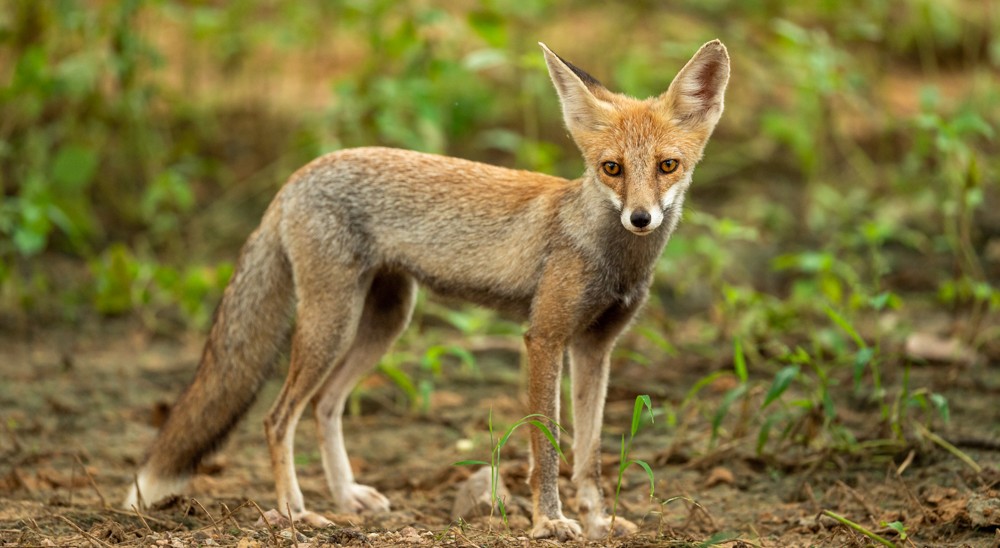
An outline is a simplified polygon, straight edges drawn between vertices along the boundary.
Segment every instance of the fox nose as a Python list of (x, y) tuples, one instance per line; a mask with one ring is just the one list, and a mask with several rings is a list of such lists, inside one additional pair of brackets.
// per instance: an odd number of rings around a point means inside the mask
[(637, 210), (632, 212), (629, 218), (632, 225), (637, 228), (643, 228), (649, 225), (652, 219), (650, 213), (644, 210)]

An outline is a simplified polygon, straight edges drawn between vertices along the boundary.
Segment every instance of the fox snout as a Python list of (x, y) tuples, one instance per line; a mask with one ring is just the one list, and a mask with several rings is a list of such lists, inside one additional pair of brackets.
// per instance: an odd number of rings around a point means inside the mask
[(629, 217), (630, 222), (635, 228), (643, 229), (651, 223), (652, 217), (649, 213), (644, 210), (638, 210), (632, 212)]
[(644, 236), (654, 231), (662, 222), (664, 217), (662, 211), (657, 206), (649, 209), (643, 208), (636, 208), (634, 209), (625, 207), (621, 214), (621, 222), (626, 229), (635, 234)]

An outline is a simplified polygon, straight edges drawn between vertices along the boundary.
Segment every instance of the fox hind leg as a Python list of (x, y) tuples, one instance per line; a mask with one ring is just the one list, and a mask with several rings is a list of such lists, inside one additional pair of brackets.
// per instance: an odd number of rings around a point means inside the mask
[(307, 268), (295, 271), (297, 306), (288, 377), (264, 422), (277, 492), (278, 514), (290, 512), (292, 520), (300, 520), (315, 526), (323, 526), (331, 524), (327, 519), (306, 510), (294, 467), (293, 445), (295, 430), (302, 413), (337, 362), (341, 360), (353, 343), (361, 315), (365, 295), (371, 280), (370, 276), (349, 267), (327, 265), (325, 269)]
[(341, 511), (356, 513), (367, 510), (384, 511), (389, 509), (389, 500), (372, 487), (355, 483), (343, 438), (342, 417), (345, 403), (352, 389), (364, 374), (376, 366), (380, 359), (409, 323), (415, 301), (416, 289), (414, 279), (402, 273), (382, 272), (375, 276), (366, 297), (356, 337), (350, 349), (313, 398), (316, 423), (325, 473), (334, 502)]

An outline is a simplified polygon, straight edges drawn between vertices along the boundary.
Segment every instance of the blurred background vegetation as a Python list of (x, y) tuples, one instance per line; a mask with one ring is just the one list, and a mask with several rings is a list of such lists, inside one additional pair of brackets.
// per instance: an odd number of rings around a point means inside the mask
[[(654, 365), (694, 357), (736, 380), (718, 415), (753, 391), (752, 376), (764, 378), (767, 408), (792, 384), (801, 396), (759, 422), (759, 444), (767, 444), (770, 428), (804, 418), (834, 424), (839, 404), (827, 389), (841, 381), (878, 407), (886, 425), (900, 431), (909, 408), (947, 418), (943, 398), (907, 387), (903, 368), (925, 356), (905, 350), (914, 336), (928, 334), (960, 357), (996, 364), (1000, 356), (1000, 159), (995, 128), (1000, 120), (1000, 18), (997, 3), (978, 0), (857, 0), (790, 3), (772, 0), (700, 0), (696, 2), (492, 1), (56, 0), (0, 0), (0, 325), (12, 329), (125, 316), (157, 334), (206, 329), (239, 249), (277, 189), (296, 168), (323, 153), (350, 146), (383, 145), (435, 152), (575, 178), (582, 172), (581, 159), (565, 132), (537, 43), (541, 40), (615, 90), (642, 97), (660, 93), (702, 42), (719, 37), (728, 45), (733, 67), (725, 114), (697, 172), (684, 220), (661, 260), (649, 309), (618, 351), (617, 359)], [(407, 367), (437, 370), (443, 361), (475, 362), (449, 335), (517, 334), (518, 328), (480, 309), (448, 309), (424, 297), (413, 328), (382, 367), (415, 400), (420, 391)], [(830, 442), (851, 434), (830, 429)]]

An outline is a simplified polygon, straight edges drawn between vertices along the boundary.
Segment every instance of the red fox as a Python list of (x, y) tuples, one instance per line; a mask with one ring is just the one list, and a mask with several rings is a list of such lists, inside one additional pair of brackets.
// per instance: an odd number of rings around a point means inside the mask
[(180, 397), (153, 444), (123, 506), (142, 507), (180, 490), (200, 459), (217, 448), (251, 404), (290, 335), (291, 349), (288, 376), (264, 423), (276, 486), (278, 511), (317, 527), (331, 522), (306, 508), (294, 469), (293, 438), (302, 411), (313, 404), (326, 479), (336, 506), (348, 512), (388, 510), (389, 500), (372, 487), (355, 482), (343, 441), (342, 414), (346, 398), (358, 380), (375, 366), (412, 317), (417, 282), (442, 295), (461, 298), (528, 320), (524, 337), (529, 372), (527, 412), (559, 420), (559, 385), (564, 360), (569, 360), (573, 403), (573, 478), (580, 523), (564, 516), (558, 490), (558, 453), (538, 429), (530, 432), (533, 537), (565, 539), (629, 534), (637, 529), (632, 522), (607, 517), (600, 479), (600, 434), (612, 347), (645, 301), (657, 259), (678, 222), (693, 172), (722, 113), (730, 69), (727, 49), (717, 40), (703, 45), (662, 94), (642, 101), (611, 92), (592, 77), (540, 44), (560, 100), (565, 124), (584, 157), (585, 173), (574, 181), (452, 158), (388, 148), (347, 149), (326, 155), (298, 170), (278, 193), (243, 248), (233, 277), (224, 293), (193, 382)]

